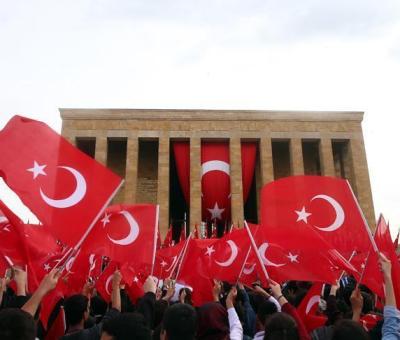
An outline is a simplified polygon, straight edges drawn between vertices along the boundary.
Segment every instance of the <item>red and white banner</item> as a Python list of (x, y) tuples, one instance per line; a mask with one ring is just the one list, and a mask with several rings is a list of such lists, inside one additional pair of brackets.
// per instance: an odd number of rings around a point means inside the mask
[(209, 221), (222, 222), (231, 220), (231, 212), (230, 171), (229, 148), (229, 142), (202, 142), (201, 147), (201, 164), (202, 168), (201, 173), (202, 201), (202, 221)]
[(6, 183), (32, 211), (47, 228), (58, 238), (71, 246), (75, 246), (88, 231), (108, 204), (121, 185), (122, 180), (108, 169), (76, 148), (44, 123), (19, 116), (14, 116), (0, 132), (0, 174)]

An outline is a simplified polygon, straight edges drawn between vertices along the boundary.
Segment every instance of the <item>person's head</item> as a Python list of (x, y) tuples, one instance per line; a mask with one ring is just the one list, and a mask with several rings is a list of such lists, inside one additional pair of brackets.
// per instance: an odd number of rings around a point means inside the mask
[(297, 323), (291, 316), (285, 313), (274, 313), (271, 317), (267, 318), (265, 325), (265, 331), (264, 340), (297, 340), (299, 339)]
[(188, 304), (184, 304), (178, 303), (168, 308), (165, 313), (162, 325), (163, 331), (162, 329), (161, 339), (170, 340), (190, 340), (195, 338), (196, 328), (196, 312), (194, 308)]
[(338, 322), (334, 325), (333, 331), (333, 335), (331, 340), (369, 340), (370, 338), (368, 334), (360, 324), (352, 320), (347, 319), (343, 319)]
[(65, 300), (64, 305), (65, 314), (66, 320), (68, 326), (74, 326), (84, 322), (89, 316), (89, 301), (87, 297), (81, 294), (77, 294), (69, 297)]
[(96, 295), (92, 297), (90, 301), (90, 307), (91, 315), (95, 316), (96, 318), (100, 318), (105, 315), (108, 306), (106, 302), (98, 295)]
[(372, 295), (367, 292), (363, 291), (362, 290), (361, 294), (363, 298), (363, 305), (362, 312), (363, 314), (367, 314), (373, 310), (374, 308), (374, 299)]
[(28, 313), (20, 309), (14, 308), (8, 308), (0, 311), (0, 339), (5, 340), (34, 340), (36, 336), (35, 322), (32, 316)]
[(259, 306), (257, 312), (257, 321), (261, 327), (260, 328), (264, 329), (265, 327), (265, 323), (268, 317), (269, 317), (278, 311), (277, 306), (272, 302), (267, 300), (263, 300)]
[(229, 332), (229, 326), (228, 315), (227, 310), (219, 303), (215, 302), (211, 302), (203, 305), (199, 307), (197, 315), (198, 319), (197, 328), (197, 339), (212, 339), (214, 340), (225, 339)]
[(143, 315), (135, 312), (136, 313), (124, 313), (120, 314), (116, 317), (108, 320), (103, 323), (101, 338), (101, 340), (129, 340), (133, 339), (140, 340), (151, 340), (151, 332), (146, 323), (146, 321)]

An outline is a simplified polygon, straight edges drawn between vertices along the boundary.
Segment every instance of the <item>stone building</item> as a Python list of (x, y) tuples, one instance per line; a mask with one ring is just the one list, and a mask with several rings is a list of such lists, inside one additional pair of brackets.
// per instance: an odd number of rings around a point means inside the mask
[[(255, 222), (258, 218), (259, 190), (264, 184), (284, 176), (307, 174), (335, 176), (348, 179), (352, 187), (370, 226), (374, 227), (375, 219), (366, 157), (361, 124), (363, 117), (363, 112), (268, 111), (230, 110), (165, 110), (143, 109), (60, 109), (62, 120), (62, 135), (86, 153), (107, 166), (125, 179), (124, 186), (115, 198), (113, 202), (149, 203), (160, 203), (160, 224), (161, 234), (165, 233), (172, 219), (187, 209), (190, 228), (201, 221), (201, 175), (200, 150), (202, 141), (223, 140), (229, 142), (231, 187), (231, 207), (232, 221), (242, 222), (244, 217)], [(170, 145), (175, 141), (188, 141), (190, 145), (190, 206), (183, 209), (177, 189), (176, 171)], [(242, 196), (241, 142), (252, 141), (257, 143), (256, 167), (249, 203), (244, 206)]]

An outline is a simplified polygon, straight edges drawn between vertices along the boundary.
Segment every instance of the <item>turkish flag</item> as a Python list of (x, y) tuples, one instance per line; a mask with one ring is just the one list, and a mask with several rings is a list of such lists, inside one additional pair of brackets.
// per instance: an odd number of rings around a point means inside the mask
[(155, 262), (153, 275), (160, 279), (170, 278), (176, 268), (178, 263), (186, 241), (182, 241), (174, 246), (157, 250), (156, 254), (156, 258)]
[(333, 246), (329, 244), (313, 229), (307, 225), (300, 229), (292, 228), (271, 228), (263, 226), (255, 237), (258, 247), (258, 251), (269, 275), (274, 280), (280, 282), (289, 280), (293, 280), (334, 283), (340, 275), (341, 271), (345, 270), (351, 273), (357, 273), (357, 270), (347, 262)]
[(106, 269), (103, 271), (99, 278), (96, 282), (95, 287), (98, 292), (103, 299), (108, 303), (112, 302), (111, 301), (112, 287), (112, 278), (114, 273), (117, 269), (117, 263), (113, 262), (110, 262)]
[(207, 250), (212, 248), (212, 245), (218, 240), (212, 239), (190, 239), (187, 248), (185, 255), (180, 266), (179, 273), (176, 279), (176, 281), (184, 285), (190, 286), (193, 290), (192, 299), (194, 305), (199, 306), (207, 302), (213, 301), (212, 291), (213, 283), (209, 273), (207, 264), (208, 260), (206, 254)]
[(169, 247), (171, 246), (173, 241), (172, 238), (172, 225), (170, 225), (167, 232), (166, 236), (163, 242), (162, 247)]
[(297, 308), (298, 314), (305, 324), (307, 331), (310, 332), (319, 327), (321, 327), (327, 322), (327, 317), (322, 315), (316, 315), (322, 291), (324, 284), (322, 283), (314, 283), (302, 300), (300, 304)]
[(397, 307), (400, 308), (400, 264), (397, 259), (397, 255), (393, 246), (389, 229), (382, 215), (381, 215), (379, 219), (377, 228), (374, 237), (376, 244), (378, 248), (391, 262), (391, 273), (393, 285), (396, 301)]
[(250, 247), (250, 240), (245, 229), (237, 229), (225, 235), (223, 238), (219, 239), (206, 250), (207, 259), (209, 264), (209, 270), (211, 277), (224, 281), (235, 283), (240, 275)]
[(231, 217), (230, 206), (230, 171), (229, 148), (229, 144), (226, 142), (203, 142), (201, 146), (201, 159), (202, 171), (201, 175), (202, 195), (202, 221), (230, 221)]
[(371, 248), (370, 252), (357, 254), (349, 261), (357, 270), (359, 274), (353, 274), (356, 280), (360, 283), (365, 285), (372, 291), (381, 297), (385, 297), (384, 288), (384, 283), (383, 276), (379, 268), (378, 259), (378, 255), (373, 249), (371, 244)]
[(310, 226), (347, 259), (349, 259), (353, 251), (359, 252), (368, 252), (370, 241), (364, 221), (353, 193), (347, 181), (339, 178), (316, 176), (294, 176), (277, 180), (264, 186), (261, 195), (261, 224), (270, 228), (296, 228), (302, 230), (306, 225)]
[(3, 228), (0, 232), (0, 250), (2, 254), (8, 257), (11, 261), (13, 265), (17, 265), (22, 267), (28, 263), (23, 243), (24, 241), (16, 230), (15, 226), (9, 224)]
[(139, 204), (137, 205), (115, 205), (108, 208), (102, 218), (97, 223), (82, 246), (82, 250), (86, 252), (110, 257), (114, 261), (123, 263), (125, 262), (134, 263), (136, 269), (143, 265), (152, 266), (155, 251), (158, 223), (158, 206), (149, 204)]
[(55, 236), (70, 246), (76, 245), (95, 222), (116, 193), (122, 182), (120, 178), (105, 167), (73, 146), (65, 139), (51, 129), (44, 123), (19, 116), (14, 116), (0, 133), (0, 174), (8, 185)]

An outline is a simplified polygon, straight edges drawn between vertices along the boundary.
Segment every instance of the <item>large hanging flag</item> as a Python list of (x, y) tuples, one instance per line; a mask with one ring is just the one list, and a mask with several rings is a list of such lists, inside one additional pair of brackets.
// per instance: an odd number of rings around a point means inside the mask
[(294, 176), (280, 179), (264, 186), (261, 195), (261, 224), (269, 228), (286, 228), (290, 234), (290, 228), (301, 230), (308, 225), (318, 233), (347, 259), (354, 253), (368, 252), (371, 241), (367, 225), (349, 184), (346, 180), (331, 177), (315, 176)]
[(203, 142), (201, 146), (201, 164), (202, 168), (201, 173), (202, 199), (202, 221), (208, 221), (219, 222), (230, 221), (231, 217), (230, 206), (231, 197), (230, 186), (230, 171), (229, 148), (229, 144), (226, 142)]
[(156, 241), (158, 226), (158, 206), (149, 204), (140, 204), (136, 205), (115, 205), (107, 208), (103, 216), (97, 223), (82, 246), (82, 250), (89, 254), (96, 254), (110, 257), (113, 261), (123, 263), (125, 262), (134, 263), (136, 270), (140, 266), (144, 266), (151, 267), (154, 261), (156, 248)]
[(32, 211), (47, 228), (58, 238), (65, 243), (74, 246), (84, 238), (115, 194), (122, 183), (121, 179), (105, 167), (70, 144), (67, 140), (55, 132), (44, 123), (19, 116), (14, 116), (0, 132), (0, 174), (6, 183)]

